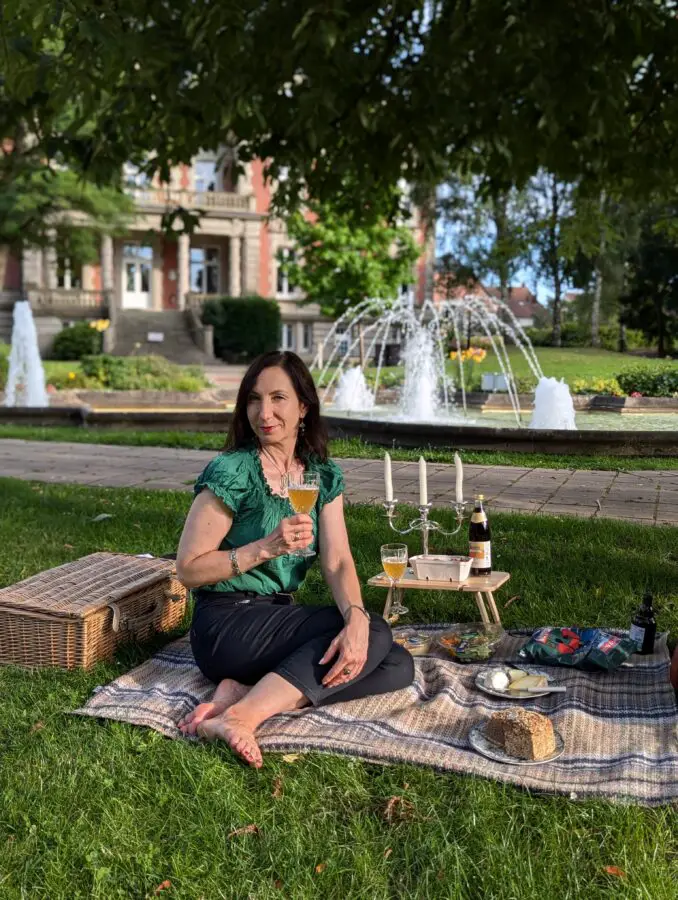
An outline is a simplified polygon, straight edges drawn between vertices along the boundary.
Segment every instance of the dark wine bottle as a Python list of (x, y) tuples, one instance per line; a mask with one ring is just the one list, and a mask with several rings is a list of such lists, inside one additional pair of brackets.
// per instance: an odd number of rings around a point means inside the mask
[(492, 569), (491, 556), (491, 534), (487, 516), (483, 507), (484, 495), (477, 495), (474, 499), (474, 509), (471, 517), (469, 529), (469, 554), (472, 558), (471, 569), (471, 575), (484, 576), (491, 574)]
[(643, 654), (648, 654), (653, 653), (656, 634), (656, 621), (653, 606), (653, 595), (648, 591), (645, 594), (641, 605), (637, 611), (632, 621), (630, 632), (630, 637), (635, 641), (638, 648), (638, 653)]

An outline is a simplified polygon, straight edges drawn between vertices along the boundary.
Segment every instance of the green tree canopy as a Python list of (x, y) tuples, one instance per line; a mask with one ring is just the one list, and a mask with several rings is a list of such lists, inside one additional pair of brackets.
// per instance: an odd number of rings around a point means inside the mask
[[(75, 159), (103, 183), (129, 159), (139, 163), (149, 151), (155, 154), (146, 165), (166, 178), (172, 164), (189, 161), (196, 152), (231, 136), (243, 160), (255, 156), (271, 161), (272, 174), (288, 169), (278, 200), (288, 205), (299, 197), (302, 184), (319, 200), (331, 199), (349, 174), (359, 183), (366, 213), (374, 196), (384, 196), (400, 176), (430, 185), (440, 182), (461, 162), (499, 187), (521, 186), (541, 168), (566, 182), (616, 183), (643, 194), (678, 175), (678, 17), (670, 0), (560, 0), (556, 3), (525, 4), (524, 0), (404, 0), (395, 4), (361, 0), (161, 0), (78, 0), (48, 5), (41, 0), (6, 0), (2, 7), (4, 91), (11, 102), (0, 105), (0, 132), (10, 134), (20, 106), (49, 158)], [(68, 102), (76, 113), (65, 124), (61, 113)]]
[(628, 289), (622, 300), (622, 313), (625, 323), (643, 330), (646, 335), (657, 339), (659, 356), (663, 356), (671, 347), (678, 334), (678, 232), (675, 226), (678, 216), (678, 209), (674, 206), (665, 206), (649, 210), (643, 218), (637, 246), (629, 261), (629, 272)]
[[(403, 284), (411, 284), (414, 279), (414, 266), (421, 252), (408, 226), (388, 225), (385, 215), (379, 220), (363, 221), (359, 215), (346, 211), (342, 201), (338, 204), (330, 202), (311, 202), (306, 210), (293, 213), (287, 220), (288, 233), (295, 241), (295, 256), (290, 260), (281, 259), (281, 263), (291, 282), (303, 290), (308, 302), (317, 302), (324, 314), (337, 317), (349, 308), (368, 298), (395, 298)], [(393, 191), (393, 201), (397, 206), (397, 192)]]

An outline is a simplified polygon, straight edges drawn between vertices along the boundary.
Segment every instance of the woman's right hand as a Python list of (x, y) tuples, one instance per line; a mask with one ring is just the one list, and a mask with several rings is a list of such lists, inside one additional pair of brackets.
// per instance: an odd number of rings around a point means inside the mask
[(266, 551), (272, 557), (286, 555), (309, 546), (313, 540), (313, 524), (311, 516), (306, 514), (297, 514), (282, 520), (275, 530), (268, 535), (263, 541)]

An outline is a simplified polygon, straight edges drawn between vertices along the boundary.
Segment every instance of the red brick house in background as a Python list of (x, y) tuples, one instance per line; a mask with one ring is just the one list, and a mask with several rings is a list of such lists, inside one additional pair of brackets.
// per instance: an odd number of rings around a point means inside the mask
[[(259, 294), (278, 302), (282, 316), (281, 348), (292, 349), (309, 360), (331, 325), (314, 304), (302, 305), (302, 295), (288, 280), (279, 267), (279, 256), (295, 252), (282, 220), (268, 219), (272, 187), (264, 181), (262, 161), (248, 163), (243, 175), (233, 180), (228, 166), (218, 163), (219, 152), (206, 152), (198, 155), (190, 166), (180, 165), (172, 171), (170, 184), (151, 183), (133, 166), (126, 167), (127, 184), (136, 204), (136, 215), (125, 237), (102, 239), (99, 262), (76, 268), (50, 250), (28, 249), (23, 261), (25, 287), (31, 301), (43, 351), (48, 351), (53, 335), (67, 323), (84, 318), (110, 317), (112, 324), (105, 337), (113, 353), (155, 352), (196, 362), (209, 347), (198, 314), (203, 301), (212, 296)], [(19, 293), (19, 268), (17, 260), (0, 252), (5, 261), (0, 266), (0, 340), (8, 340), (11, 332), (11, 308)], [(172, 241), (161, 233), (161, 218), (166, 209), (179, 206), (204, 211), (195, 232)], [(423, 253), (415, 277), (415, 293), (420, 301), (425, 288), (426, 264)], [(424, 250), (423, 230), (416, 210), (409, 222)]]
[[(536, 297), (524, 283), (519, 286), (509, 288), (509, 296), (507, 302), (508, 306), (520, 325), (524, 327), (531, 327), (535, 325), (535, 315), (543, 310)], [(499, 288), (495, 287), (491, 287), (486, 289), (489, 295), (494, 298), (501, 299), (501, 292)]]
[[(510, 287), (507, 305), (521, 326), (526, 327), (531, 327), (535, 325), (535, 316), (544, 309), (527, 286), (523, 284), (516, 287)], [(472, 295), (484, 300), (492, 311), (497, 307), (496, 300), (501, 300), (501, 292), (499, 287), (488, 287), (479, 282), (466, 286), (460, 285), (451, 289), (446, 289), (442, 280), (434, 293), (434, 300), (439, 302), (445, 299), (461, 298), (465, 296)]]

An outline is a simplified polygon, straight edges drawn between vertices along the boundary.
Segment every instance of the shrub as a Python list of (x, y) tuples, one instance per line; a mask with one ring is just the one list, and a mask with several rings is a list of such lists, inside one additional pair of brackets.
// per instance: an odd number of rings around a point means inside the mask
[(80, 366), (75, 366), (69, 370), (60, 369), (52, 371), (48, 374), (46, 369), (46, 377), (49, 385), (58, 390), (71, 389), (81, 389), (85, 388), (96, 389), (103, 387), (97, 379), (87, 377)]
[(584, 378), (575, 378), (571, 384), (571, 391), (575, 394), (598, 394), (616, 396), (623, 396), (624, 392), (616, 378), (594, 377)]
[(54, 339), (51, 355), (53, 359), (64, 360), (81, 360), (84, 356), (101, 353), (103, 342), (103, 333), (90, 325), (88, 322), (81, 322), (68, 326), (57, 333)]
[(210, 386), (199, 367), (181, 367), (159, 356), (119, 357), (102, 354), (84, 357), (81, 364), (84, 375), (97, 381), (102, 387), (113, 390), (171, 390), (197, 392)]
[(678, 394), (678, 364), (668, 366), (656, 364), (630, 367), (617, 374), (617, 380), (624, 393), (628, 395), (636, 392), (649, 397), (671, 397)]
[(280, 345), (281, 317), (277, 302), (255, 295), (237, 298), (225, 297), (208, 300), (203, 307), (202, 320), (204, 324), (214, 326), (214, 347), (216, 355), (228, 362), (243, 362), (248, 361), (264, 352), (277, 349)]
[(10, 345), (0, 342), (0, 390), (5, 390), (9, 366)]
[[(564, 323), (561, 332), (561, 346), (566, 347), (578, 347), (591, 346), (590, 326), (573, 323)], [(617, 352), (619, 340), (619, 325), (613, 324), (601, 326), (600, 330), (601, 348)], [(552, 346), (552, 327), (530, 328), (525, 329), (528, 336), (534, 346)], [(643, 349), (648, 346), (648, 342), (641, 330), (635, 329), (626, 329), (626, 342), (627, 350)]]

